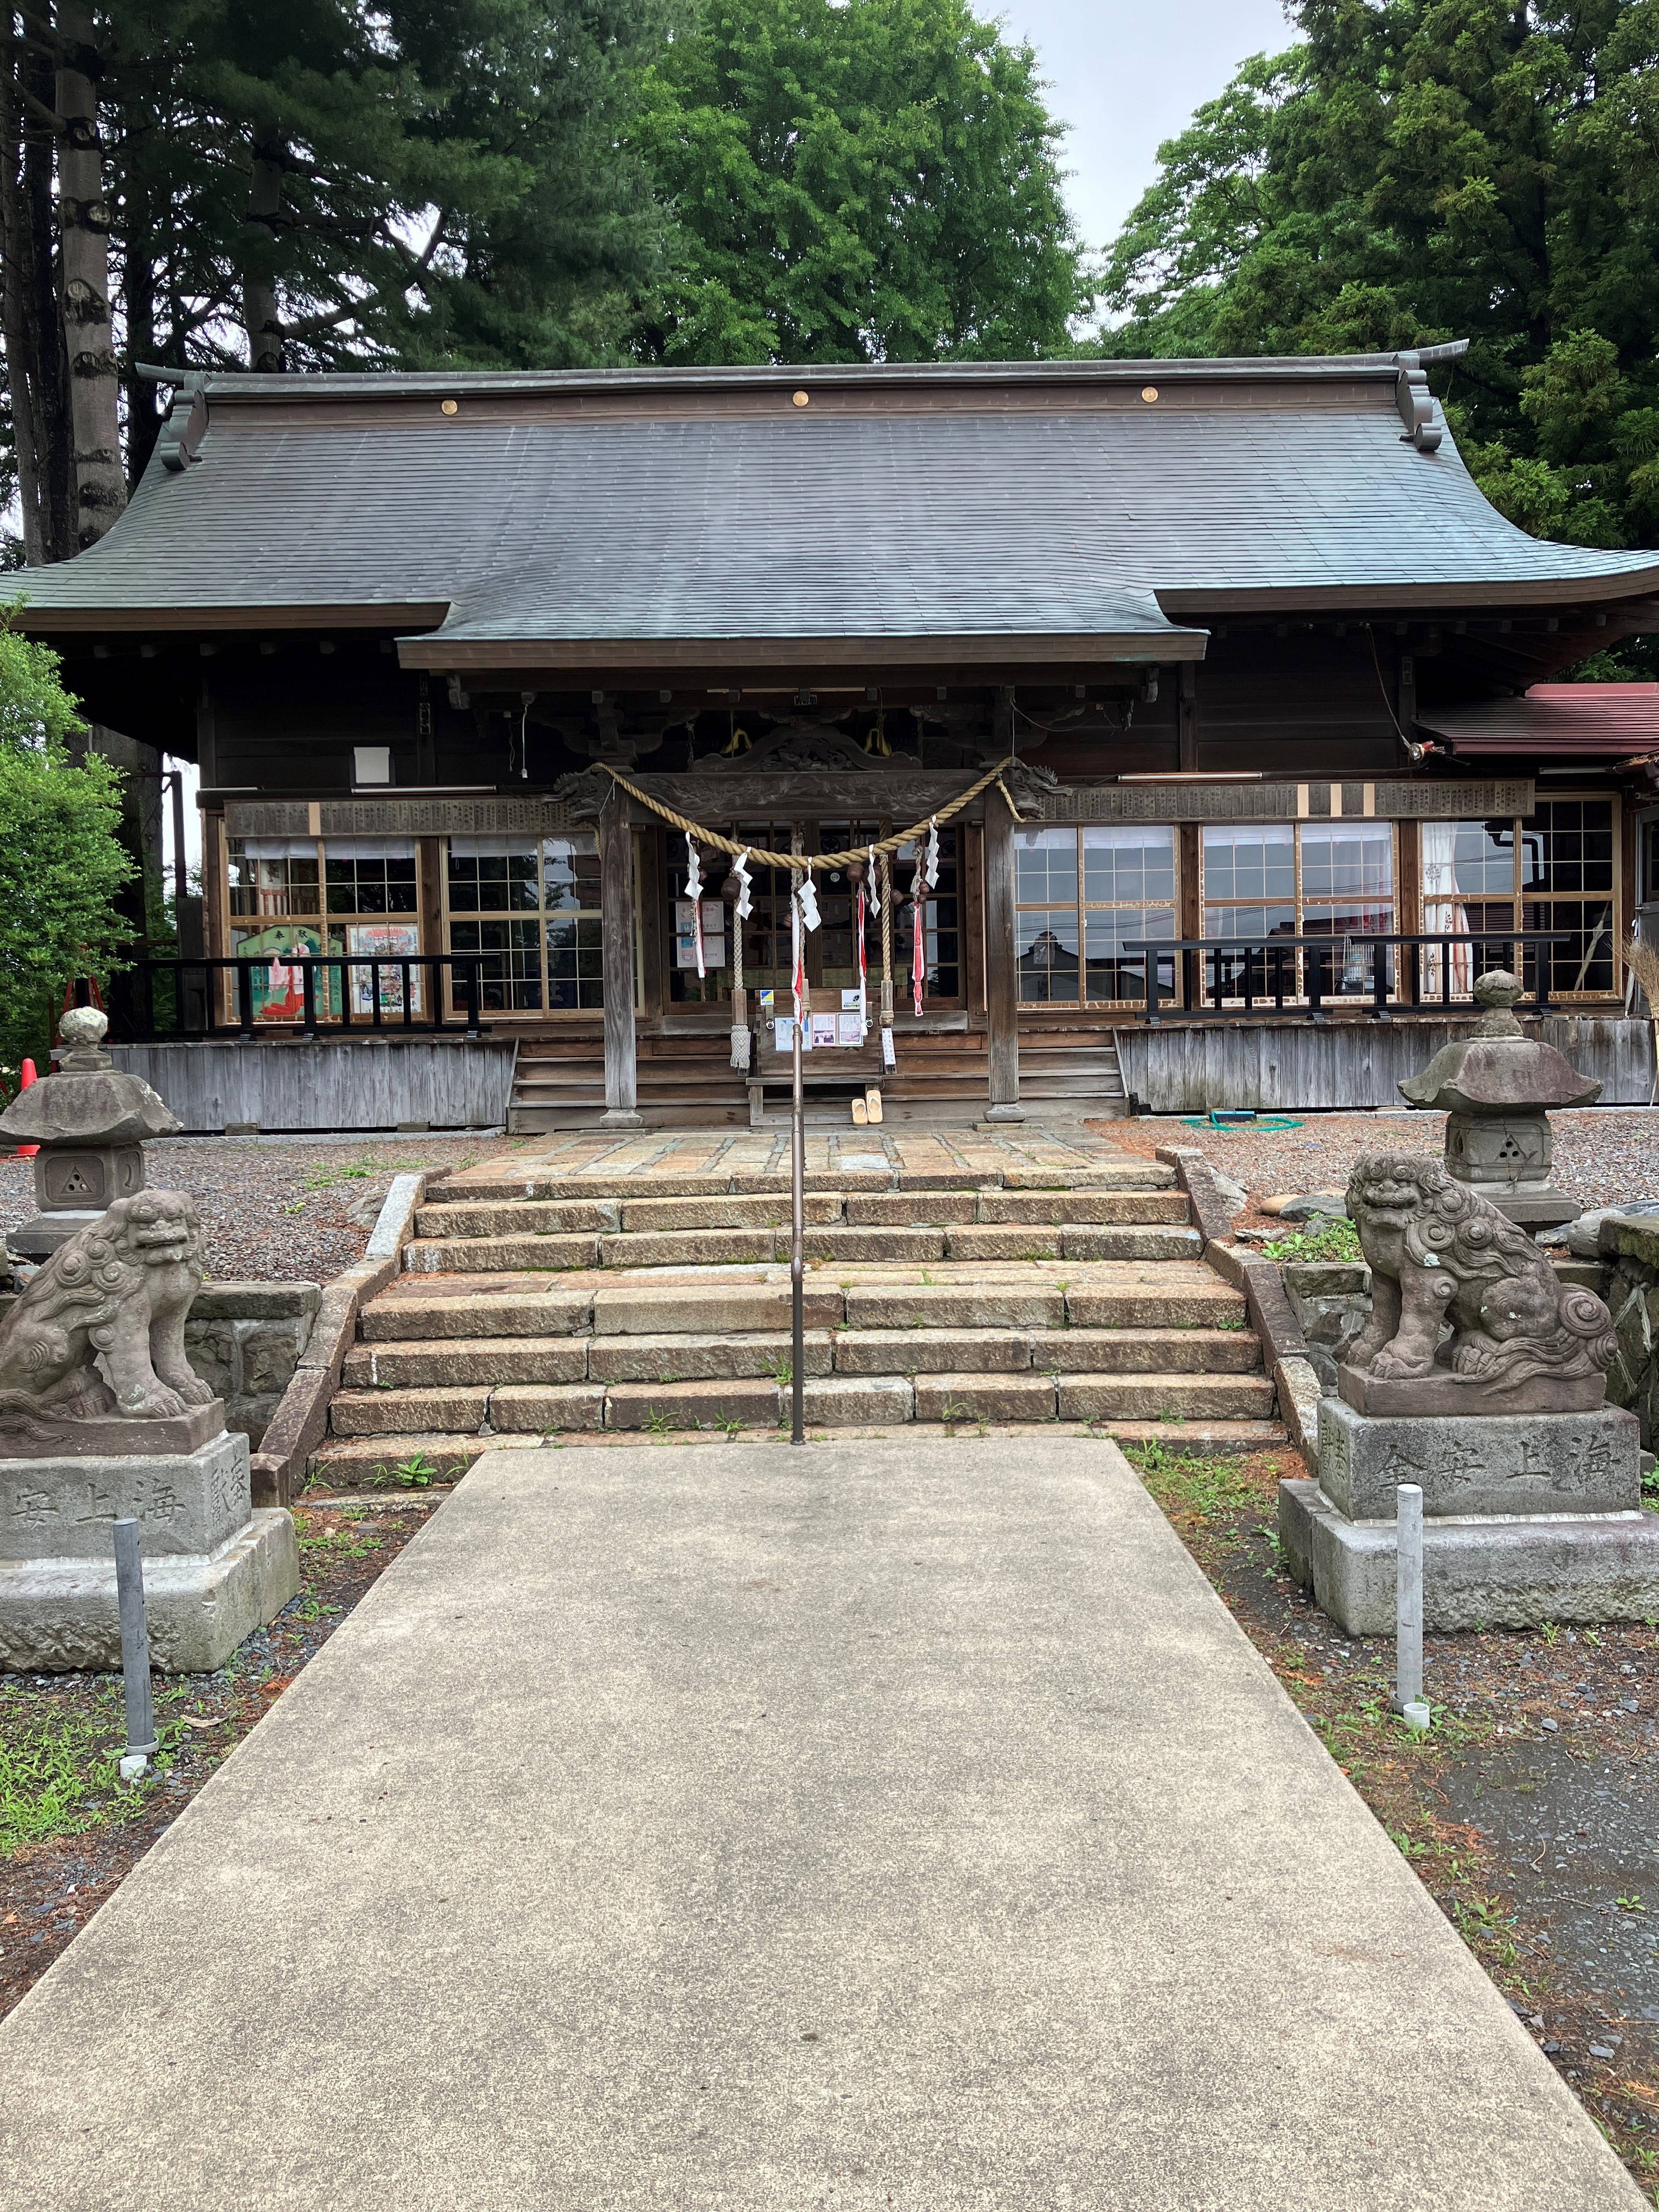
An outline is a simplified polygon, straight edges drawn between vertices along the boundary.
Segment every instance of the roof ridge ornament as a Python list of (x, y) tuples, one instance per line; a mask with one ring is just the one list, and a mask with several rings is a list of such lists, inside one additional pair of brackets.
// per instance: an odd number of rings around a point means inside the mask
[(170, 473), (181, 473), (200, 459), (199, 445), (209, 422), (208, 405), (201, 378), (192, 375), (177, 387), (159, 437), (156, 449), (164, 469)]
[(1402, 355), (1396, 385), (1396, 406), (1406, 428), (1402, 439), (1421, 453), (1434, 453), (1441, 444), (1444, 428), (1437, 419), (1437, 405), (1428, 385), (1426, 373), (1416, 364), (1416, 355)]

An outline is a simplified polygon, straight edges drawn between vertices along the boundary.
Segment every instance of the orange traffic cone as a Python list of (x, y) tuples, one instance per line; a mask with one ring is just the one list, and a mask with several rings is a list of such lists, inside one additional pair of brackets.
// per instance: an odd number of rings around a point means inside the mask
[[(25, 1058), (21, 1064), (19, 1087), (20, 1093), (34, 1084), (38, 1079), (34, 1061), (29, 1058)], [(39, 1145), (31, 1144), (17, 1147), (17, 1156), (22, 1158), (33, 1158), (40, 1151)]]

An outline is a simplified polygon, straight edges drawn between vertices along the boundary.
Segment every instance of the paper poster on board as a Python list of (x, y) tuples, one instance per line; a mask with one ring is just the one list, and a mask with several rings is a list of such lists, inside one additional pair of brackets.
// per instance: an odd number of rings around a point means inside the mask
[[(351, 925), (347, 931), (347, 951), (354, 960), (395, 961), (416, 957), (420, 951), (418, 924), (386, 922)], [(372, 1014), (374, 1010), (376, 971), (367, 965), (349, 967), (351, 1012), (355, 1014)], [(404, 1009), (404, 969), (394, 966), (378, 970), (379, 998), (381, 1012), (402, 1015)], [(422, 1012), (422, 971), (412, 968), (409, 972), (411, 1013)]]
[(837, 1044), (836, 1027), (837, 1017), (833, 1014), (812, 1013), (810, 1018), (810, 1038), (811, 1048), (833, 1048)]
[(863, 1042), (863, 1025), (860, 1014), (855, 1011), (851, 1012), (842, 1012), (836, 1017), (837, 1044), (842, 1047), (857, 1048)]
[[(721, 900), (706, 899), (701, 902), (705, 970), (725, 967), (726, 957), (725, 933), (726, 907)], [(679, 969), (696, 969), (697, 963), (693, 902), (684, 898), (674, 900), (675, 965)]]

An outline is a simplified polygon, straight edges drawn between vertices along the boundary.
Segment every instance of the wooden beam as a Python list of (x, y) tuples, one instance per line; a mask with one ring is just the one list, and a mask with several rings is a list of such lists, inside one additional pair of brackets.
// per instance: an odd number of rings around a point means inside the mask
[(1019, 1122), (1025, 1117), (1018, 1100), (1019, 1092), (1013, 817), (997, 792), (986, 810), (983, 830), (987, 1024), (989, 1100), (988, 1120), (998, 1122)]
[(599, 832), (604, 997), (604, 1037), (606, 1109), (602, 1127), (639, 1127), (633, 962), (633, 835), (627, 808), (619, 790), (600, 811)]
[(1194, 773), (1199, 769), (1196, 678), (1195, 664), (1182, 664), (1179, 672), (1178, 711), (1178, 769), (1184, 773)]
[(611, 639), (538, 637), (465, 638), (438, 633), (400, 639), (398, 655), (402, 666), (468, 673), (475, 670), (606, 672), (620, 665), (639, 676), (659, 670), (684, 679), (692, 672), (786, 671), (796, 682), (810, 682), (817, 671), (921, 669), (947, 663), (981, 671), (1008, 667), (1040, 671), (1058, 663), (1079, 665), (1097, 678), (1098, 668), (1120, 664), (1157, 665), (1202, 658), (1209, 639), (1201, 629), (1150, 627), (1121, 633), (1020, 632), (978, 635), (949, 632), (883, 635), (827, 635)]

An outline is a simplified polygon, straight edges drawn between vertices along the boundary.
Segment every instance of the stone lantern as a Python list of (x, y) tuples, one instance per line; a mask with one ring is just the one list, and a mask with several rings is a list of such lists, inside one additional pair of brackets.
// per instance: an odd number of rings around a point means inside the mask
[(38, 1215), (6, 1238), (13, 1252), (29, 1259), (46, 1258), (76, 1232), (94, 1222), (117, 1200), (131, 1196), (145, 1187), (143, 1139), (177, 1133), (182, 1126), (155, 1091), (139, 1077), (117, 1070), (102, 1044), (107, 1018), (94, 1007), (76, 1007), (64, 1013), (59, 1028), (63, 1049), (58, 1071), (21, 1092), (0, 1116), (0, 1130), (16, 1142), (39, 1144), (33, 1172)]
[(1511, 1010), (1523, 987), (1512, 973), (1494, 969), (1476, 979), (1474, 994), (1486, 1010), (1468, 1036), (1444, 1046), (1419, 1075), (1399, 1084), (1401, 1093), (1416, 1108), (1446, 1110), (1445, 1166), (1450, 1176), (1498, 1206), (1511, 1220), (1535, 1232), (1577, 1218), (1577, 1202), (1549, 1184), (1553, 1144), (1547, 1110), (1593, 1103), (1602, 1085), (1581, 1075), (1556, 1048), (1528, 1036)]

